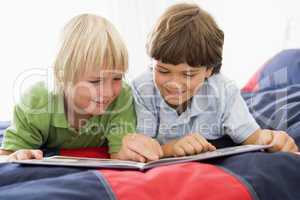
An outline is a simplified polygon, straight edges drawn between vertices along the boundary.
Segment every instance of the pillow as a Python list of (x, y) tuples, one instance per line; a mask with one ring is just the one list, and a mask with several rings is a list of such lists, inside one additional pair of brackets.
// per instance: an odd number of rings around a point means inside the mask
[(300, 49), (290, 49), (288, 50), (284, 50), (276, 55), (264, 64), (250, 79), (247, 84), (243, 87), (242, 91), (245, 93), (250, 93), (285, 87), (296, 84), (300, 84), (299, 71), (300, 73)]
[(10, 122), (8, 121), (0, 121), (0, 145), (2, 143), (3, 135), (3, 134), (5, 130), (10, 124)]
[(300, 66), (300, 49), (284, 50), (271, 59), (260, 69), (254, 75), (242, 90), (242, 95), (248, 106), (250, 111), (258, 123), (262, 128), (286, 131), (293, 137), (298, 145), (300, 145)]

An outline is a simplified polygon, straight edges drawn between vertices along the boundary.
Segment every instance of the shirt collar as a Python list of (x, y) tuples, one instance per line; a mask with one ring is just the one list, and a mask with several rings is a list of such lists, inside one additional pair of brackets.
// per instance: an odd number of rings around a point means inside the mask
[(206, 80), (202, 87), (198, 90), (197, 94), (194, 96), (190, 105), (187, 110), (189, 110), (191, 117), (199, 115), (210, 111), (214, 109), (213, 107), (215, 100), (216, 96), (214, 94), (213, 90), (211, 90), (211, 85)]
[[(53, 98), (52, 103), (53, 101), (52, 107), (53, 111), (52, 123), (50, 124), (55, 127), (69, 129), (70, 131), (77, 132), (81, 135), (82, 134), (91, 132), (91, 133), (96, 131), (92, 130), (94, 125), (99, 125), (99, 116), (94, 116), (88, 119), (87, 123), (83, 126), (77, 131), (72, 127), (69, 124), (66, 117), (65, 110), (64, 105), (65, 107), (64, 95), (63, 93), (59, 93), (54, 95), (53, 94)], [(99, 130), (98, 127), (97, 130)]]

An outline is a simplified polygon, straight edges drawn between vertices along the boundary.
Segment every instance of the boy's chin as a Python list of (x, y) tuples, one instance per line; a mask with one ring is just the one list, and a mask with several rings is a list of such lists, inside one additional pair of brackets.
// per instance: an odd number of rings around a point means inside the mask
[(168, 102), (166, 103), (172, 107), (177, 107), (185, 103), (186, 102), (184, 102), (177, 100), (169, 100), (165, 101)]
[(94, 109), (89, 109), (85, 110), (87, 114), (95, 116), (96, 115), (101, 115), (105, 113), (106, 112), (106, 108), (98, 108)]
[(93, 111), (89, 111), (88, 114), (91, 115), (95, 116), (104, 114), (106, 111), (107, 110), (95, 110)]
[(176, 107), (184, 106), (190, 102), (191, 98), (183, 100), (179, 98), (173, 98), (175, 99), (171, 98), (173, 99), (169, 98), (171, 99), (165, 99), (165, 102), (170, 106), (173, 108), (178, 108)]

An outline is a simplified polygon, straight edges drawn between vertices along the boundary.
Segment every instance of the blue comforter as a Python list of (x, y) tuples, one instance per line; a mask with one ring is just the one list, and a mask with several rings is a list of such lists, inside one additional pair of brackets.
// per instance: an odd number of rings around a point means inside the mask
[[(122, 192), (124, 183), (108, 183), (108, 180), (102, 174), (101, 170), (60, 167), (23, 166), (15, 164), (0, 164), (0, 200), (14, 200), (18, 199), (27, 200), (38, 200), (42, 199), (49, 200), (65, 200), (69, 199), (84, 200), (108, 200), (116, 199), (118, 193)], [(300, 199), (300, 194), (298, 185), (300, 180), (300, 174), (299, 170), (300, 162), (300, 155), (285, 153), (277, 153), (269, 154), (261, 152), (253, 152), (229, 157), (211, 160), (198, 166), (199, 172), (195, 171), (190, 171), (190, 176), (186, 177), (182, 176), (180, 179), (183, 183), (189, 179), (189, 183), (197, 184), (198, 181), (197, 176), (206, 164), (211, 164), (223, 169), (229, 175), (237, 179), (251, 195), (251, 199), (270, 200), (296, 200)], [(189, 186), (183, 187), (177, 187), (178, 182), (173, 183), (174, 193), (167, 195), (172, 199), (176, 198), (180, 193), (187, 193), (191, 192)], [(216, 199), (226, 199), (226, 191), (212, 191), (206, 196), (194, 196), (195, 199), (203, 198), (204, 199), (214, 196), (214, 193), (225, 192)], [(203, 190), (210, 191), (209, 182), (214, 173), (205, 173), (201, 179), (207, 180), (207, 185), (198, 189)], [(128, 178), (127, 184), (134, 184), (137, 180), (130, 178), (132, 171), (122, 171)], [(132, 194), (147, 196), (143, 188), (139, 187)], [(175, 167), (176, 165), (162, 169), (159, 173), (163, 174)], [(184, 170), (188, 170), (193, 163), (185, 164)], [(146, 171), (145, 176), (150, 174), (148, 178), (153, 176), (151, 171)], [(229, 184), (224, 187), (230, 189), (234, 189)], [(149, 199), (158, 199), (155, 195)], [(160, 180), (162, 183), (168, 180)], [(175, 175), (180, 177), (180, 174), (173, 174)], [(219, 180), (225, 184), (226, 181)], [(164, 191), (162, 187), (159, 191)], [(131, 199), (135, 199), (133, 195)], [(171, 187), (167, 184), (166, 187)], [(157, 193), (158, 196), (162, 194)], [(244, 199), (250, 199), (245, 197)]]
[(261, 127), (271, 129), (283, 130), (289, 133), (296, 141), (299, 146), (300, 144), (300, 49), (294, 49), (292, 50), (285, 50), (276, 55), (259, 70), (248, 84), (244, 88), (242, 94), (251, 112)]

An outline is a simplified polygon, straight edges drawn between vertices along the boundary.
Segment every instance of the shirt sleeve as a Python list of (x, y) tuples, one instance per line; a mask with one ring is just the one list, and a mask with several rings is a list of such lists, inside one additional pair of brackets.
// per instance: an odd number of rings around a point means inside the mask
[(7, 150), (15, 151), (21, 149), (37, 149), (41, 147), (47, 139), (48, 135), (49, 117), (49, 113), (47, 112), (48, 102), (48, 92), (43, 82), (38, 82), (38, 83), (29, 88), (21, 97), (19, 103), (15, 105), (13, 113), (12, 125), (5, 130), (2, 143), (2, 149)]
[(136, 110), (137, 120), (137, 132), (143, 134), (144, 134), (150, 137), (156, 137), (157, 133), (158, 121), (158, 115), (156, 109), (155, 104), (153, 100), (155, 96), (150, 90), (152, 90), (152, 87), (148, 87), (151, 85), (138, 85), (134, 83), (132, 85), (133, 90), (134, 102)]
[(229, 135), (235, 143), (241, 143), (247, 139), (250, 135), (256, 131), (259, 127), (255, 120), (252, 116), (247, 106), (240, 93), (240, 91), (234, 84), (230, 84), (226, 89), (225, 96), (225, 109), (223, 117), (223, 124), (225, 132), (225, 134)]
[(2, 146), (1, 148), (5, 150), (15, 151), (21, 149), (37, 149), (41, 147), (43, 143), (43, 137), (39, 130), (32, 125), (28, 120), (28, 116), (27, 114), (21, 107), (17, 105), (16, 107), (15, 105), (14, 111), (12, 125), (5, 130), (3, 139)]
[(108, 141), (109, 147), (109, 152), (110, 154), (119, 152), (120, 149), (122, 145), (122, 140), (124, 136), (130, 133), (135, 133), (136, 131), (136, 117), (131, 90), (130, 91), (129, 86), (126, 85), (122, 90), (121, 94), (120, 95), (115, 102), (113, 108), (108, 112), (111, 112), (111, 116), (108, 123), (108, 132), (106, 137)]

